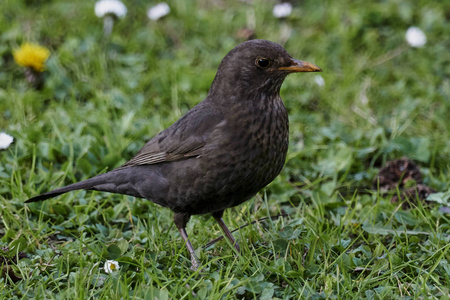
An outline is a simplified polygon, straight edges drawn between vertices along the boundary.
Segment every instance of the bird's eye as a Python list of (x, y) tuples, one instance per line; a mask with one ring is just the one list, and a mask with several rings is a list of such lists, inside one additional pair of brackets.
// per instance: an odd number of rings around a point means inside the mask
[(259, 67), (264, 69), (269, 67), (271, 63), (272, 62), (268, 59), (266, 58), (257, 58), (256, 61), (256, 65)]

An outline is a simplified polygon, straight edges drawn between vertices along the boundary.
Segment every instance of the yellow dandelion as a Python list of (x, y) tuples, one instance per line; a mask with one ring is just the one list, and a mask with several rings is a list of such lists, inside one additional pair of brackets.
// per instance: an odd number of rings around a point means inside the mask
[(31, 68), (38, 72), (42, 72), (45, 66), (44, 64), (50, 55), (50, 51), (46, 48), (35, 44), (29, 43), (25, 43), (19, 48), (13, 51), (13, 55), (14, 59), (18, 65)]

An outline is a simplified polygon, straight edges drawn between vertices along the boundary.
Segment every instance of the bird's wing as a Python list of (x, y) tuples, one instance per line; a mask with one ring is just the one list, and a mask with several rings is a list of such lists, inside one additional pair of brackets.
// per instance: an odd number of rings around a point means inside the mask
[(184, 116), (171, 126), (154, 137), (129, 161), (118, 168), (140, 165), (146, 165), (180, 160), (200, 155), (203, 148), (208, 138), (224, 121), (221, 113), (207, 105), (203, 101)]

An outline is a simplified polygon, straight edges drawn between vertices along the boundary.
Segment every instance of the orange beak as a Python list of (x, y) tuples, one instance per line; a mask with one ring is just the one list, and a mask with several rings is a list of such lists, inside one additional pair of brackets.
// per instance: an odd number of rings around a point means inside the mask
[(281, 70), (288, 71), (289, 73), (300, 72), (322, 72), (322, 69), (315, 65), (311, 63), (295, 59), (293, 59), (290, 66), (277, 68), (279, 69), (277, 70)]

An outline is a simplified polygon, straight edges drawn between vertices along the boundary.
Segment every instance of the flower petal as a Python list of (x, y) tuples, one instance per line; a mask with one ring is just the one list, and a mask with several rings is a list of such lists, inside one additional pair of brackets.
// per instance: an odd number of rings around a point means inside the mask
[(284, 3), (276, 4), (273, 8), (273, 15), (277, 18), (283, 18), (287, 17), (291, 14), (292, 10), (292, 6), (290, 3), (286, 2)]
[(125, 16), (127, 12), (127, 8), (126, 7), (121, 1), (117, 0), (101, 0), (95, 3), (95, 14), (99, 17), (103, 17), (107, 14), (112, 14), (120, 18)]
[(427, 40), (427, 38), (425, 34), (422, 30), (417, 27), (412, 26), (411, 28), (410, 26), (406, 32), (406, 39), (410, 46), (413, 47), (422, 47), (426, 44)]
[(326, 84), (325, 83), (324, 78), (320, 75), (316, 75), (314, 78), (315, 83), (319, 86), (322, 87)]
[(147, 15), (149, 19), (153, 20), (157, 20), (166, 15), (170, 13), (170, 8), (168, 4), (164, 2), (163, 2), (154, 6), (147, 11)]
[(6, 149), (10, 146), (14, 139), (13, 137), (3, 132), (0, 132), (0, 150), (2, 149)]
[(111, 260), (107, 260), (104, 265), (104, 271), (109, 274), (119, 270), (120, 268), (119, 263), (117, 261)]
[(38, 72), (42, 72), (45, 66), (45, 62), (50, 55), (50, 51), (46, 48), (36, 44), (29, 43), (25, 43), (19, 48), (13, 51), (13, 55), (14, 59), (18, 65), (25, 67), (31, 68)]

